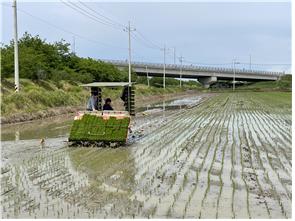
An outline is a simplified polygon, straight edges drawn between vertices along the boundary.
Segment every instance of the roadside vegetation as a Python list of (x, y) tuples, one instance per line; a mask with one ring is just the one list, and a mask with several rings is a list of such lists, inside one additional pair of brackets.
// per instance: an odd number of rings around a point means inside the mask
[[(291, 92), (292, 90), (292, 74), (289, 74), (282, 76), (279, 80), (275, 81), (265, 81), (249, 83), (242, 85), (236, 84), (236, 91), (248, 91), (263, 92), (274, 91)], [(213, 87), (209, 90), (214, 91), (223, 92), (227, 92), (232, 90), (232, 86), (231, 84), (228, 88), (222, 87)]]
[[(34, 81), (27, 79), (20, 79), (20, 84), (22, 85), (22, 89), (20, 93), (14, 93), (14, 79), (10, 78), (8, 79), (2, 79), (1, 84), (1, 113), (2, 117), (10, 117), (16, 114), (28, 113), (33, 114), (39, 111), (45, 111), (53, 108), (74, 107), (78, 108), (86, 105), (87, 100), (89, 96), (89, 91), (79, 86), (82, 82), (77, 82), (62, 80), (57, 82), (50, 80), (45, 81), (45, 80)], [(147, 85), (139, 84), (136, 87), (136, 94), (138, 99), (148, 96), (163, 95), (163, 89), (152, 86), (148, 87)], [(119, 89), (104, 89), (104, 95), (110, 97), (119, 99), (122, 89), (118, 88)], [(167, 87), (164, 94), (183, 92), (190, 88), (188, 87), (182, 88), (176, 87)]]
[(32, 113), (41, 110), (45, 110), (49, 108), (65, 106), (80, 106), (85, 99), (87, 95), (86, 91), (84, 90), (76, 84), (71, 84), (66, 81), (55, 82), (51, 81), (45, 81), (41, 80), (36, 83), (31, 80), (27, 79), (21, 79), (20, 83), (22, 86), (22, 90), (19, 94), (14, 92), (14, 79), (2, 79), (1, 86), (1, 94), (2, 98), (1, 107), (1, 114), (5, 117), (13, 115), (19, 113)]
[[(83, 83), (98, 82), (124, 82), (128, 81), (128, 70), (119, 70), (114, 65), (90, 58), (82, 58), (71, 52), (70, 44), (63, 40), (53, 43), (49, 43), (37, 36), (33, 36), (26, 32), (19, 40), (20, 88), (20, 93), (14, 93), (14, 51), (13, 40), (7, 45), (1, 46), (1, 113), (2, 117), (8, 117), (16, 114), (27, 113), (32, 114), (39, 111), (45, 111), (51, 108), (64, 107), (73, 107), (84, 106), (89, 92), (78, 85)], [(137, 97), (169, 93), (182, 92), (188, 89), (199, 89), (200, 85), (195, 81), (188, 81), (182, 83), (183, 87), (179, 88), (179, 80), (173, 79), (166, 79), (167, 90), (163, 91), (161, 78), (150, 78), (150, 87), (147, 86), (147, 79), (144, 77), (138, 77), (132, 72), (132, 81), (137, 83), (136, 90)], [(118, 97), (122, 90), (109, 90), (106, 91), (109, 97)]]
[[(71, 52), (70, 44), (63, 40), (53, 43), (49, 43), (37, 36), (33, 36), (26, 32), (19, 40), (20, 83), (20, 93), (14, 93), (14, 61), (13, 40), (7, 45), (1, 46), (1, 113), (2, 117), (8, 117), (21, 113), (33, 114), (39, 111), (44, 111), (55, 108), (74, 107), (84, 106), (89, 92), (78, 85), (83, 83), (89, 83), (94, 81), (103, 82), (128, 81), (128, 70), (120, 70), (111, 64), (90, 58), (82, 58)], [(163, 78), (159, 77), (148, 78), (143, 76), (137, 76), (132, 72), (132, 81), (136, 83), (136, 92), (137, 98), (149, 96), (159, 95), (182, 92), (188, 90), (225, 92), (232, 89), (217, 88), (205, 89), (196, 81), (182, 81), (182, 89), (179, 80), (170, 78), (166, 78), (166, 91), (163, 90)], [(259, 82), (237, 87), (236, 91), (282, 91), (287, 92), (291, 91), (292, 85), (292, 75), (287, 75), (275, 82)], [(105, 93), (110, 97), (119, 97), (121, 90), (112, 89), (107, 89)]]
[(236, 88), (239, 90), (243, 90), (260, 91), (292, 91), (292, 75), (288, 74), (288, 75), (283, 76), (277, 81), (268, 81), (258, 82), (250, 84)]
[[(60, 89), (63, 81), (66, 81), (70, 84), (77, 85), (77, 83), (104, 82), (128, 82), (128, 69), (120, 70), (113, 65), (102, 61), (91, 58), (78, 57), (75, 53), (71, 52), (70, 44), (62, 40), (52, 43), (47, 42), (39, 36), (33, 36), (26, 32), (19, 40), (19, 70), (21, 79), (29, 79), (42, 86), (44, 81), (49, 81), (56, 85)], [(12, 40), (8, 45), (1, 46), (1, 79), (4, 80), (14, 77), (14, 45)], [(138, 84), (143, 84), (147, 85), (147, 77), (137, 77), (135, 73), (132, 73), (132, 81)], [(150, 79), (150, 86), (158, 87), (162, 87), (163, 83), (162, 78), (156, 77)], [(200, 84), (195, 81), (185, 81), (182, 85), (187, 88), (199, 88)], [(167, 78), (165, 85), (179, 87), (179, 80)], [(21, 89), (26, 90), (26, 84), (21, 84)]]
[[(78, 57), (75, 53), (71, 53), (70, 44), (63, 40), (53, 43), (49, 43), (37, 36), (33, 36), (27, 33), (25, 33), (19, 40), (19, 64), (20, 78), (29, 79), (36, 81), (45, 80), (51, 80), (55, 82), (58, 82), (62, 80), (66, 80), (70, 82), (81, 82), (86, 83), (94, 81), (126, 81), (128, 76), (126, 70), (121, 71), (111, 64), (90, 58), (86, 58)], [(2, 55), (2, 61), (1, 68), (2, 78), (12, 78), (14, 75), (14, 51), (13, 40), (8, 44), (1, 47)]]

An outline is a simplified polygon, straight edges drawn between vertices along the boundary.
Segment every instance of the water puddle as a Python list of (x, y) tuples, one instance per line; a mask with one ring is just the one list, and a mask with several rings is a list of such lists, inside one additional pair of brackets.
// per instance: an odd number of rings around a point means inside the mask
[[(14, 141), (36, 139), (45, 139), (59, 137), (63, 137), (68, 136), (73, 120), (73, 115), (66, 115), (62, 116), (59, 116), (47, 119), (33, 121), (9, 125), (3, 125), (1, 129), (1, 141), (5, 141), (14, 140)], [(202, 100), (203, 96), (195, 96), (191, 97), (166, 101), (164, 100), (161, 102), (146, 106), (147, 107), (137, 108), (136, 112), (140, 115), (148, 115), (164, 111), (179, 110), (184, 109), (188, 107), (192, 107), (198, 104)]]
[(45, 139), (49, 138), (62, 137), (68, 134), (70, 130), (73, 120), (73, 115), (67, 115), (60, 117), (56, 117), (42, 120), (38, 120), (34, 121), (8, 125), (1, 125), (1, 141), (7, 141), (12, 140), (17, 141), (21, 140), (40, 139)]
[(164, 99), (163, 101), (154, 104), (143, 107), (137, 109), (138, 112), (149, 113), (153, 113), (162, 111), (173, 110), (179, 110), (187, 108), (193, 107), (199, 104), (203, 97), (199, 96), (194, 96), (196, 97), (191, 97), (179, 99), (165, 101)]

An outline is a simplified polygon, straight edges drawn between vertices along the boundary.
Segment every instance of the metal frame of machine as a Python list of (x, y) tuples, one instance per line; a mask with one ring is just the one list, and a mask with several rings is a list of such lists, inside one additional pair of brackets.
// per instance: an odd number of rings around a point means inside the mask
[[(75, 116), (73, 125), (72, 126), (69, 138), (69, 141), (74, 142), (88, 142), (92, 143), (95, 142), (112, 143), (110, 142), (126, 143), (128, 134), (129, 127), (131, 116), (135, 116), (135, 94), (134, 85), (124, 82), (93, 82), (93, 83), (81, 85), (83, 87), (89, 87), (94, 94), (98, 96), (98, 111), (81, 111)], [(114, 88), (119, 87), (123, 87), (121, 98), (124, 102), (125, 111), (102, 111), (102, 87), (109, 87)]]

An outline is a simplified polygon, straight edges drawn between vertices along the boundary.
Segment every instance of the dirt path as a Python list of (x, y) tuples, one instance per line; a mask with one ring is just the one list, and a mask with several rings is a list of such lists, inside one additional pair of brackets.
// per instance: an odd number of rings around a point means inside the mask
[(292, 184), (291, 105), (269, 104), (257, 93), (230, 93), (212, 97), (196, 107), (175, 111), (171, 111), (140, 117), (135, 122), (138, 131), (144, 131), (141, 138), (127, 147), (115, 149), (87, 148), (68, 148), (64, 138), (49, 139), (41, 150), (39, 140), (3, 142), (1, 177), (2, 190), (1, 207), (3, 218), (22, 217), (89, 218), (199, 218), (291, 218)]

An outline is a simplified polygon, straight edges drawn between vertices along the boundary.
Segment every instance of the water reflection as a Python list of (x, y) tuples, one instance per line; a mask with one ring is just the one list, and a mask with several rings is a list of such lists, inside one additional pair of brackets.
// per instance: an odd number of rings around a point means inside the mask
[[(144, 191), (144, 186), (135, 176), (143, 173), (142, 168), (137, 165), (152, 157), (147, 153), (146, 157), (142, 157), (144, 153), (135, 151), (139, 147), (131, 146), (114, 149), (110, 148), (80, 148), (67, 147), (67, 137), (74, 117), (69, 116), (12, 125), (4, 125), (1, 132), (2, 146), (2, 162), (6, 162), (2, 169), (1, 185), (4, 191), (1, 201), (1, 211), (3, 218), (13, 217), (32, 218), (116, 218), (134, 218), (136, 213), (144, 215), (143, 199), (148, 193)], [(155, 125), (165, 121), (166, 110), (186, 106), (182, 103), (167, 101), (164, 96), (163, 102), (153, 105), (146, 106), (143, 111), (149, 111), (159, 109), (163, 114), (159, 113), (159, 119), (152, 115), (146, 124), (150, 123), (151, 119), (155, 119)], [(146, 131), (154, 128), (146, 126)]]
[[(46, 119), (29, 122), (22, 123), (10, 125), (3, 125), (1, 129), (1, 140), (3, 141), (14, 140), (19, 141), (17, 140), (43, 139), (59, 137), (63, 137), (68, 135), (73, 121), (73, 115), (65, 115), (63, 116)], [(161, 102), (136, 109), (137, 112), (154, 112), (172, 110), (176, 110), (184, 108), (198, 104), (201, 100), (201, 96), (198, 96), (173, 100), (167, 100), (165, 96)]]
[(20, 133), (19, 130), (16, 130), (15, 133), (15, 141), (19, 141), (20, 137)]
[[(135, 172), (134, 160), (129, 149), (124, 147), (115, 149), (109, 148), (100, 149), (94, 148), (81, 148), (70, 151), (69, 155), (76, 169), (87, 174), (89, 182), (89, 185), (86, 192), (80, 195), (84, 196), (78, 202), (85, 201), (85, 205), (87, 205), (88, 209), (99, 211), (99, 214), (103, 213), (107, 217), (130, 217), (137, 212), (140, 203), (136, 200), (132, 199), (132, 197), (136, 184), (134, 180)], [(91, 195), (86, 193), (91, 189)]]
[(134, 160), (128, 148), (119, 148), (115, 149), (107, 148), (83, 148), (85, 147), (74, 148), (65, 146), (60, 148), (51, 148), (51, 139), (49, 139), (47, 148), (28, 148), (27, 151), (23, 150), (29, 158), (16, 159), (12, 159), (20, 156), (9, 155), (10, 159), (9, 163), (1, 169), (4, 171), (1, 181), (3, 192), (1, 202), (2, 217), (5, 218), (11, 217), (16, 218), (47, 218), (51, 217), (60, 218), (114, 218), (131, 217), (138, 212), (141, 203), (132, 197), (136, 186), (134, 179), (135, 171)]
[(146, 112), (144, 111), (150, 112), (155, 111), (153, 112), (159, 111), (176, 110), (180, 110), (184, 108), (191, 107), (196, 105), (201, 101), (202, 97), (200, 96), (191, 97), (187, 98), (177, 99), (171, 100), (167, 100), (164, 96), (162, 101), (154, 104), (153, 105), (149, 105), (145, 107), (139, 108), (136, 109), (137, 112)]
[(51, 138), (63, 136), (69, 133), (73, 118), (73, 116), (64, 116), (62, 117), (58, 117), (30, 122), (21, 123), (17, 124), (9, 125), (3, 125), (1, 129), (1, 141), (14, 140), (16, 141), (21, 140), (27, 140), (34, 139)]

